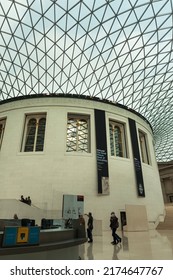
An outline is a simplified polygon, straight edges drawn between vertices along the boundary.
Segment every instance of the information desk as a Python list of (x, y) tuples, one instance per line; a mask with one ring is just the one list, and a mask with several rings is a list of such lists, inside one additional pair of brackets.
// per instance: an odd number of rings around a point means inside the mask
[(11, 246), (4, 247), (4, 233), (2, 230), (0, 233), (0, 259), (40, 259), (78, 259), (78, 245), (85, 243), (87, 240), (84, 229), (83, 228), (75, 229), (63, 229), (57, 228), (59, 229), (54, 229), (40, 230), (39, 239), (39, 244), (26, 244), (28, 243), (23, 244), (19, 242), (16, 246)]

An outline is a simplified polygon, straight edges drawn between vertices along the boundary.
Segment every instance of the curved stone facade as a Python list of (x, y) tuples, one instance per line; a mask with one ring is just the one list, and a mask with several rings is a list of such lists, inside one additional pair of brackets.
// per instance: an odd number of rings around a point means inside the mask
[[(61, 214), (63, 194), (84, 195), (84, 208), (85, 213), (91, 211), (96, 220), (102, 220), (104, 229), (108, 229), (110, 212), (115, 211), (120, 218), (120, 212), (126, 212), (126, 205), (142, 205), (146, 206), (148, 222), (153, 223), (163, 214), (164, 208), (163, 200), (157, 164), (154, 151), (152, 130), (148, 122), (138, 114), (121, 106), (114, 104), (93, 99), (57, 96), (36, 96), (32, 97), (11, 100), (0, 104), (0, 119), (1, 123), (5, 122), (3, 134), (1, 137), (0, 160), (0, 199), (18, 199), (22, 195), (31, 197), (33, 205), (46, 210), (54, 210)], [(24, 139), (26, 136), (26, 118), (29, 116), (44, 116), (46, 119), (43, 150), (29, 151), (24, 151)], [(68, 119), (71, 126), (70, 118), (77, 117), (78, 115), (82, 121), (87, 121), (87, 127), (83, 129), (88, 132), (79, 150), (73, 151), (74, 146), (68, 150), (67, 143), (72, 137), (76, 139), (76, 128), (72, 127), (69, 137), (67, 127)], [(103, 178), (108, 180), (108, 190), (99, 189), (98, 163), (97, 153), (100, 148), (98, 144), (105, 137), (107, 149), (106, 165), (108, 174), (103, 173)], [(124, 135), (121, 139), (124, 144), (119, 142), (118, 147), (125, 147), (125, 152), (118, 151), (119, 155), (113, 154), (111, 143), (113, 137), (115, 142), (118, 134), (111, 136), (116, 131), (111, 132), (111, 122), (120, 124), (120, 132), (124, 131)], [(139, 154), (141, 161), (141, 170), (143, 181), (145, 195), (140, 195), (137, 183), (138, 179), (135, 172), (134, 151), (135, 144), (139, 149)], [(140, 143), (140, 133), (146, 137), (148, 158), (148, 163), (142, 161), (142, 153)], [(130, 128), (130, 119), (136, 129), (137, 140), (136, 144), (132, 142), (133, 132)], [(104, 115), (105, 127), (99, 124), (100, 119), (96, 119), (96, 111)], [(76, 125), (78, 130), (78, 121)]]

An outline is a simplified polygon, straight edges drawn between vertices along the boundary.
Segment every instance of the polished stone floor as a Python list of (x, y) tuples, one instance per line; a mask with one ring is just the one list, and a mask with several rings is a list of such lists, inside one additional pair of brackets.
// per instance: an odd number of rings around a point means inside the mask
[(117, 259), (122, 260), (173, 260), (173, 230), (150, 230), (146, 232), (126, 232), (122, 233), (120, 230), (118, 233), (122, 238), (121, 244), (115, 245), (111, 244), (112, 239), (111, 232), (107, 231), (103, 232), (102, 236), (94, 236), (94, 243), (87, 243), (80, 245), (79, 252), (80, 259), (85, 260), (113, 260)]

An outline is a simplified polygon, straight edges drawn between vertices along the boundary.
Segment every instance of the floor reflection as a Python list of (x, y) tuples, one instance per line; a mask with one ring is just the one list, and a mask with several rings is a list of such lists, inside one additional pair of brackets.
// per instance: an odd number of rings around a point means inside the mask
[(87, 259), (89, 260), (93, 260), (94, 259), (93, 250), (93, 243), (89, 243), (87, 249)]
[(118, 260), (119, 259), (118, 256), (119, 251), (123, 248), (122, 247), (121, 243), (118, 244), (113, 246), (113, 253), (112, 260)]
[(158, 260), (173, 260), (173, 230), (166, 230), (168, 231), (162, 230), (163, 231), (149, 230), (151, 231), (137, 232), (123, 232), (125, 233), (120, 232), (118, 233), (122, 238), (122, 242), (116, 245), (111, 245), (112, 238), (111, 233), (108, 231), (103, 232), (102, 236), (94, 236), (94, 243), (86, 243), (79, 246), (79, 253), (80, 259), (87, 260), (112, 260), (110, 259), (117, 260), (151, 260), (149, 259)]

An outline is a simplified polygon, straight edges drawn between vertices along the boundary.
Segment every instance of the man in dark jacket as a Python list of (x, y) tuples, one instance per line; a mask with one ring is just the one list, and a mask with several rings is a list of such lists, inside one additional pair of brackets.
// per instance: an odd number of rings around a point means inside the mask
[(91, 212), (88, 213), (90, 214), (85, 214), (88, 216), (87, 231), (88, 238), (88, 242), (91, 243), (93, 242), (93, 237), (92, 233), (93, 227), (93, 217)]
[(118, 219), (115, 215), (115, 212), (113, 212), (111, 213), (110, 222), (110, 226), (112, 231), (113, 241), (111, 243), (114, 245), (119, 243), (120, 242), (121, 244), (121, 239), (116, 233), (116, 231), (119, 226)]

